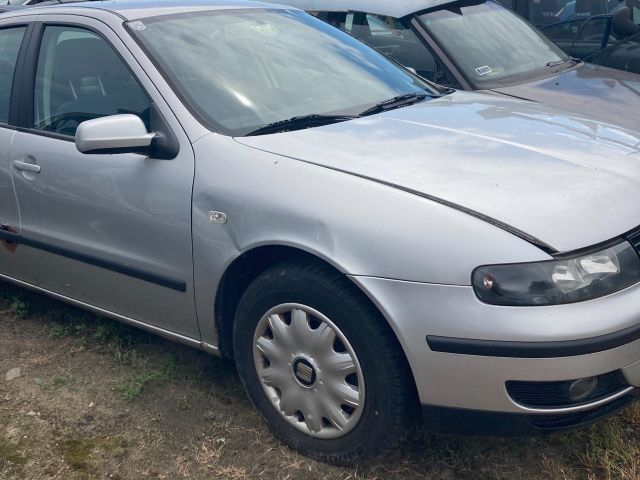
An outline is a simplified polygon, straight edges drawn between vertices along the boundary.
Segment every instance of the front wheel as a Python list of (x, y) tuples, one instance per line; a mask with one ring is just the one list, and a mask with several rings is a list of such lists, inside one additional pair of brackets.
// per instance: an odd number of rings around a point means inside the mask
[(396, 445), (414, 424), (417, 400), (408, 366), (396, 339), (381, 315), (350, 281), (328, 266), (298, 261), (287, 261), (264, 272), (249, 287), (241, 299), (234, 326), (234, 349), (239, 372), (250, 398), (263, 415), (275, 435), (296, 450), (311, 457), (337, 464), (354, 463)]

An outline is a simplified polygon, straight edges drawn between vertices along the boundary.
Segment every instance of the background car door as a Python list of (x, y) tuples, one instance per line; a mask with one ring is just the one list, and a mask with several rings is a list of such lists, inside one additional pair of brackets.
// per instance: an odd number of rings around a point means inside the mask
[[(40, 44), (32, 42), (34, 62), (32, 76), (24, 82), (35, 87), (25, 93), (27, 116), (24, 120), (26, 127), (15, 134), (13, 153), (13, 176), (22, 218), (22, 241), (30, 249), (38, 282), (44, 288), (117, 314), (145, 322), (188, 337), (200, 338), (194, 311), (191, 236), (191, 197), (194, 169), (193, 151), (184, 133), (147, 78), (145, 89), (127, 65), (138, 70), (139, 79), (145, 77), (117, 36), (96, 21), (86, 20), (93, 30), (73, 25), (39, 25)], [(178, 156), (170, 160), (153, 159), (137, 154), (87, 155), (79, 153), (74, 144), (75, 130), (83, 120), (121, 113), (132, 113), (141, 117), (150, 130), (157, 131), (159, 124), (167, 124), (181, 146)]]
[(615, 43), (616, 39), (612, 32), (612, 17), (608, 15), (598, 17), (567, 21), (539, 29), (570, 56), (582, 59), (604, 48), (609, 44)]
[(606, 49), (587, 59), (591, 63), (634, 73), (640, 74), (640, 33), (623, 41), (618, 43), (611, 47)]
[(20, 232), (20, 217), (12, 180), (11, 176), (12, 164), (11, 146), (15, 130), (9, 127), (10, 103), (14, 75), (17, 63), (19, 51), (27, 30), (25, 25), (16, 26), (0, 27), (0, 274), (29, 283), (35, 283), (25, 250), (19, 247), (16, 241)]

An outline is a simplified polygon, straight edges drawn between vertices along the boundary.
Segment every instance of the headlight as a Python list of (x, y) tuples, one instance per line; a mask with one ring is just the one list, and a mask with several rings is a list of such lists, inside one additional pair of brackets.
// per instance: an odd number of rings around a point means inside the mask
[(594, 253), (586, 254), (570, 258), (532, 263), (496, 265), (479, 267), (473, 272), (472, 281), (474, 289), (479, 299), (490, 304), (512, 306), (532, 306), (553, 305), (577, 302), (600, 297), (620, 290), (640, 281), (640, 259), (631, 245), (627, 241)]

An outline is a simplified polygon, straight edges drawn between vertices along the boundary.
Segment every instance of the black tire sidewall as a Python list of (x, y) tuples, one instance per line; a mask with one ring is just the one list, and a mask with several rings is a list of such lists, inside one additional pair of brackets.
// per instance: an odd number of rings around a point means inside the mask
[[(389, 347), (377, 341), (380, 331), (373, 331), (372, 325), (381, 321), (379, 314), (367, 305), (353, 289), (354, 285), (345, 277), (343, 282), (327, 282), (310, 275), (296, 275), (296, 271), (289, 271), (287, 275), (265, 273), (251, 285), (241, 300), (237, 313), (234, 331), (234, 349), (238, 369), (248, 394), (255, 406), (261, 411), (275, 435), (295, 449), (310, 456), (338, 463), (365, 457), (375, 453), (383, 447), (382, 443), (394, 420), (391, 406), (394, 396), (391, 391), (393, 383), (386, 375), (387, 366), (379, 350)], [(308, 306), (326, 315), (345, 335), (355, 352), (363, 372), (365, 387), (365, 407), (358, 424), (352, 431), (340, 438), (328, 440), (311, 437), (296, 429), (275, 408), (263, 390), (254, 367), (253, 352), (253, 337), (258, 323), (265, 313), (275, 306), (287, 303), (295, 303)]]

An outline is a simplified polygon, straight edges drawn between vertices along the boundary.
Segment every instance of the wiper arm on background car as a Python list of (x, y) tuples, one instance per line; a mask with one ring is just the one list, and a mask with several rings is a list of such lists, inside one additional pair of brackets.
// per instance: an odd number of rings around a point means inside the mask
[(312, 114), (308, 115), (292, 117), (292, 118), (272, 123), (261, 127), (245, 135), (248, 136), (252, 136), (289, 131), (305, 129), (306, 128), (331, 124), (358, 118), (357, 116), (343, 115), (331, 115)]
[(577, 64), (582, 62), (582, 60), (577, 58), (571, 57), (569, 57), (564, 59), (556, 61), (548, 62), (546, 64), (547, 67), (553, 67), (561, 65), (567, 62), (571, 62)]
[(423, 101), (428, 97), (437, 99), (438, 95), (418, 94), (404, 94), (379, 103), (372, 107), (362, 112), (359, 116), (366, 116), (409, 105)]

